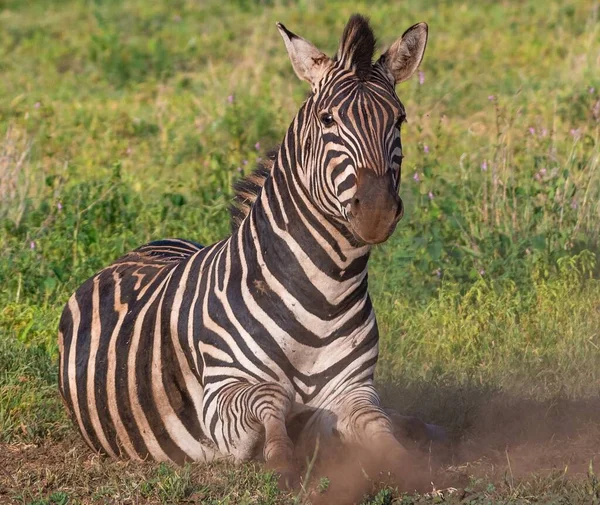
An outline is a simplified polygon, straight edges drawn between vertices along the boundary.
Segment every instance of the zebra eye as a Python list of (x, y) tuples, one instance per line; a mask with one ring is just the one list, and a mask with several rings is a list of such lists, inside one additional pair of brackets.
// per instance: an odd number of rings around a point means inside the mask
[(396, 119), (395, 127), (396, 125), (396, 128), (400, 129), (401, 125), (405, 122), (406, 122), (406, 115), (402, 114)]
[(334, 119), (332, 114), (330, 113), (323, 113), (320, 115), (320, 119), (322, 123), (325, 127), (331, 127), (334, 123)]

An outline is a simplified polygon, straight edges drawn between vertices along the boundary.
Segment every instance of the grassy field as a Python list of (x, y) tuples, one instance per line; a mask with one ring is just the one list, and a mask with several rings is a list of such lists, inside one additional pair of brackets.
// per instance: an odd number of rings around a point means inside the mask
[[(246, 0), (230, 1), (2, 0), (0, 14), (0, 503), (148, 503), (269, 504), (336, 503), (334, 478), (325, 471), (311, 473), (301, 493), (280, 494), (272, 476), (253, 465), (172, 466), (108, 461), (87, 450), (65, 415), (57, 390), (57, 323), (64, 303), (82, 281), (123, 253), (149, 240), (175, 236), (208, 244), (228, 234), (230, 184), (247, 171), (267, 149), (278, 142), (309, 89), (294, 76), (274, 23), (279, 20), (332, 55), (348, 15), (356, 11), (370, 16), (382, 45), (389, 44), (415, 21), (429, 22), (430, 40), (420, 74), (397, 89), (409, 113), (403, 139), (406, 154), (401, 192), (407, 212), (392, 239), (373, 253), (370, 281), (382, 337), (378, 380), (386, 405), (445, 426), (451, 435), (449, 447), (429, 449), (439, 461), (440, 482), (458, 489), (453, 493), (407, 496), (374, 480), (355, 499), (369, 504), (452, 503), (600, 503), (600, 485), (594, 473), (600, 462), (600, 270), (600, 4), (595, 0), (373, 2)], [(343, 463), (333, 473), (343, 476)]]

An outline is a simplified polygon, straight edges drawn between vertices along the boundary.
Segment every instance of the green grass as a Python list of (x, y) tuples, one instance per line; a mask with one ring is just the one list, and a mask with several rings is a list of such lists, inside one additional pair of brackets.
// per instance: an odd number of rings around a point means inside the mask
[[(406, 156), (401, 189), (407, 213), (392, 239), (373, 253), (370, 281), (382, 336), (378, 378), (386, 404), (448, 427), (459, 447), (445, 469), (446, 475), (460, 475), (460, 491), (445, 498), (449, 503), (599, 503), (600, 488), (589, 461), (598, 465), (595, 410), (600, 383), (600, 267), (598, 263), (600, 224), (600, 23), (597, 2), (589, 0), (460, 3), (452, 1), (359, 2), (325, 1), (148, 2), (137, 0), (5, 2), (0, 5), (0, 439), (0, 500), (22, 503), (136, 502), (167, 503), (303, 503), (308, 497), (277, 493), (272, 478), (253, 465), (238, 468), (222, 465), (183, 467), (101, 461), (82, 446), (62, 407), (56, 388), (57, 324), (64, 302), (82, 281), (126, 251), (152, 239), (177, 235), (208, 244), (227, 234), (230, 185), (282, 136), (308, 90), (294, 75), (274, 23), (278, 20), (332, 54), (347, 17), (356, 11), (369, 15), (383, 46), (390, 43), (414, 22), (428, 21), (431, 37), (422, 67), (423, 85), (417, 77), (397, 88), (410, 118), (402, 133)], [(370, 503), (438, 503), (440, 496), (407, 497), (373, 484)], [(329, 487), (313, 477), (315, 489)]]

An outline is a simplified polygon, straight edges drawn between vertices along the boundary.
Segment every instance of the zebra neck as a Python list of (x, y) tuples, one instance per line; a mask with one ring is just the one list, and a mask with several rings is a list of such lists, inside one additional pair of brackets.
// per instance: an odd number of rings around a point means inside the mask
[[(314, 314), (322, 308), (331, 316), (333, 312), (342, 311), (367, 294), (367, 267), (370, 247), (355, 247), (344, 235), (343, 231), (317, 211), (297, 184), (289, 168), (285, 169), (280, 166), (282, 158), (280, 153), (270, 176), (266, 181), (262, 191), (240, 231), (246, 239), (244, 248), (256, 251), (256, 278), (262, 278), (269, 288), (273, 288), (272, 284), (282, 285), (293, 298), (307, 300), (313, 296), (315, 301), (324, 298), (322, 306), (315, 305), (311, 310)], [(266, 269), (269, 275), (264, 275)]]

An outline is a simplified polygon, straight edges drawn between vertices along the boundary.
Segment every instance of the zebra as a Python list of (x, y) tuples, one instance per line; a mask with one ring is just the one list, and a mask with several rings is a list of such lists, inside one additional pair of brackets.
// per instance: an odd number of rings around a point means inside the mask
[(378, 352), (378, 327), (368, 291), (368, 259), (373, 246), (388, 239), (404, 212), (399, 193), (402, 156), (400, 129), (407, 115), (394, 86), (412, 76), (421, 62), (429, 30), (424, 22), (411, 27), (374, 63), (375, 39), (370, 22), (356, 13), (347, 22), (335, 56), (330, 58), (305, 39), (277, 24), (296, 75), (310, 84), (311, 91), (289, 127), (280, 146), (255, 172), (237, 184), (231, 213), (232, 235), (207, 247), (180, 238), (155, 241), (131, 251), (87, 280), (68, 300), (59, 323), (59, 389), (69, 413), (90, 448), (117, 458), (181, 462), (231, 458), (237, 462), (263, 458), (266, 465), (289, 482), (299, 474), (289, 427), (301, 419), (299, 440), (330, 436), (402, 462), (408, 453), (395, 436), (390, 418), (382, 408), (373, 384)]

